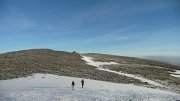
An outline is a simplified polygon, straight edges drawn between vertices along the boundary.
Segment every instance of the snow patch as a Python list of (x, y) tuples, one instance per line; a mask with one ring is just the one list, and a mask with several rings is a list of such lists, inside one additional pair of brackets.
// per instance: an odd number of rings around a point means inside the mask
[(180, 70), (175, 70), (175, 74), (180, 75)]
[(171, 76), (178, 77), (180, 78), (180, 70), (175, 70), (175, 72), (170, 72), (172, 73)]
[(177, 77), (180, 78), (180, 75), (171, 74), (171, 76)]
[[(68, 77), (64, 76), (60, 76), (49, 74), (34, 74), (31, 76), (29, 76), (25, 78), (20, 78), (9, 80), (0, 80), (0, 101), (62, 101), (60, 100), (67, 101), (116, 101), (114, 100), (123, 101), (130, 101), (128, 100), (135, 101), (175, 101), (180, 100), (180, 94), (176, 94), (171, 92), (143, 87), (137, 86), (130, 84), (122, 84), (107, 82), (88, 79), (84, 79), (85, 83), (85, 84), (84, 88), (81, 88), (81, 84), (80, 82), (82, 78)], [(75, 90), (73, 91), (71, 87), (71, 82), (75, 80)]]
[(113, 62), (103, 62), (97, 61), (93, 61), (93, 58), (92, 57), (82, 56), (84, 58), (81, 58), (87, 62), (87, 64), (97, 67), (99, 67), (103, 65), (110, 65), (117, 64), (119, 63)]
[(139, 80), (143, 82), (148, 82), (146, 83), (152, 84), (156, 86), (159, 86), (164, 87), (164, 86), (156, 82), (142, 77), (134, 75), (135, 74), (129, 74), (121, 72), (119, 72), (107, 69), (103, 68), (100, 67), (103, 65), (110, 65), (117, 64), (119, 63), (111, 62), (105, 62), (93, 61), (93, 58), (91, 57), (85, 56), (81, 56), (84, 58), (81, 58), (87, 62), (87, 64), (97, 67), (99, 67), (97, 69), (110, 72), (113, 73), (119, 74), (120, 75), (124, 75), (125, 76), (134, 78)]

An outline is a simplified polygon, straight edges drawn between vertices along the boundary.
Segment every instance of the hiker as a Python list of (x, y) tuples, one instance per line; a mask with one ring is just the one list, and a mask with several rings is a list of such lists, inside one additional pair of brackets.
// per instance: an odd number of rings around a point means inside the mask
[(72, 88), (74, 91), (75, 82), (73, 80), (72, 82), (71, 86), (72, 84)]
[(83, 79), (81, 81), (82, 87), (83, 89), (84, 84), (84, 80)]

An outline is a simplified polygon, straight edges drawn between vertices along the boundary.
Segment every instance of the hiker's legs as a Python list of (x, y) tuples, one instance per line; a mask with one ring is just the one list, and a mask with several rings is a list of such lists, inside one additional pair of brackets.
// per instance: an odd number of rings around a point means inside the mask
[(74, 85), (72, 85), (72, 89), (74, 90)]
[(84, 85), (82, 82), (82, 89)]

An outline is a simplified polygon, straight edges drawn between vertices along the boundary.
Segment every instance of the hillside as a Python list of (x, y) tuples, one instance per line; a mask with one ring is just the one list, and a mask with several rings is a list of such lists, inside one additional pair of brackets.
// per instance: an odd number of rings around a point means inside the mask
[(146, 78), (146, 79), (154, 81), (162, 85), (167, 89), (173, 89), (171, 90), (180, 92), (180, 66), (170, 64), (162, 62), (150, 60), (142, 59), (133, 57), (117, 56), (105, 54), (87, 53), (89, 54), (83, 54), (90, 57), (94, 57), (93, 60), (95, 61), (99, 61), (104, 62), (106, 61), (118, 63), (118, 65), (103, 65), (101, 70), (112, 72), (117, 74), (124, 75), (129, 77), (133, 77), (130, 75), (134, 75), (132, 76), (137, 79), (137, 77), (143, 77), (143, 79)]
[[(155, 61), (136, 58), (132, 57), (118, 56), (103, 54), (87, 53), (89, 54), (78, 54), (75, 52), (70, 53), (70, 52), (59, 51), (55, 51), (50, 49), (33, 49), (29, 50), (25, 50), (0, 54), (0, 80), (3, 80), (28, 76), (34, 73), (43, 73), (54, 74), (62, 76), (67, 76), (85, 78), (112, 82), (121, 83), (140, 85), (148, 87), (154, 87), (152, 88), (158, 87), (147, 82), (144, 82), (132, 76), (122, 75), (120, 75), (115, 72), (120, 72), (140, 76), (156, 82), (164, 86), (166, 87), (159, 87), (162, 89), (169, 89), (175, 91), (180, 92), (179, 86), (180, 84), (180, 78), (178, 77), (174, 77), (173, 74), (175, 74), (176, 70), (180, 70), (180, 66), (178, 66), (166, 63)], [(88, 56), (93, 57), (94, 62), (95, 61), (108, 62), (115, 62), (119, 64), (117, 65), (106, 65), (102, 66), (103, 69), (107, 69), (113, 71), (113, 72), (97, 69), (97, 67), (89, 65), (82, 58), (82, 56)]]
[(95, 69), (95, 67), (88, 65), (82, 60), (80, 55), (76, 53), (72, 53), (60, 51), (56, 51), (48, 49), (33, 49), (29, 50), (25, 50), (0, 54), (0, 80), (10, 79), (15, 78), (27, 76), (32, 74), (33, 73), (46, 73), (59, 75), (75, 77), (91, 78), (91, 79), (107, 81), (123, 83), (127, 83), (144, 84), (144, 83), (137, 80), (136, 79), (118, 75), (113, 73), (109, 73), (104, 71), (102, 71)]

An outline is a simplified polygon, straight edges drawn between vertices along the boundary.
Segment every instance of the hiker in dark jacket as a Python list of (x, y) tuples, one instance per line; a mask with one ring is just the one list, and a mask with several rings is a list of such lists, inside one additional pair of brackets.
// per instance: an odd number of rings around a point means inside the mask
[(82, 87), (83, 89), (84, 84), (84, 80), (83, 79), (81, 81)]
[(75, 82), (73, 80), (72, 82), (71, 86), (72, 84), (72, 88), (74, 91)]

